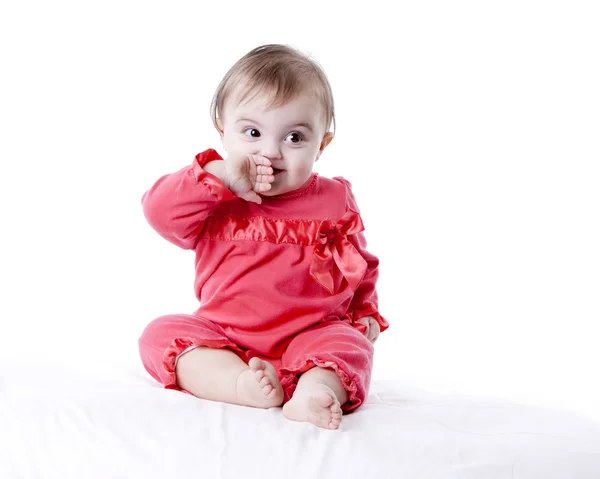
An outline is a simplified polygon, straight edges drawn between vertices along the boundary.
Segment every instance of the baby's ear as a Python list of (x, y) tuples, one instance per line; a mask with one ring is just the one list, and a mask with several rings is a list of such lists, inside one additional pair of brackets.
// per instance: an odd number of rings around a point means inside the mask
[(326, 132), (321, 142), (318, 154), (317, 155), (316, 162), (320, 157), (320, 156), (326, 147), (330, 144), (334, 137), (333, 133), (329, 132)]
[(216, 127), (221, 137), (222, 140), (223, 138), (224, 133), (223, 128), (223, 124), (221, 119), (219, 118), (217, 119), (216, 120)]

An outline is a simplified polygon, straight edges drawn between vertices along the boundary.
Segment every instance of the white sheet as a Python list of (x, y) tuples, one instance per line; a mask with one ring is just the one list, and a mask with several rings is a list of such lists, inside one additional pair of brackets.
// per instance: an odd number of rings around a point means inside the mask
[(4, 479), (189, 478), (250, 479), (305, 478), (514, 479), (600, 479), (600, 425), (585, 417), (568, 412), (480, 399), (443, 396), (410, 389), (395, 381), (374, 381), (368, 402), (356, 413), (345, 417), (339, 431), (321, 430), (311, 425), (286, 421), (280, 409), (260, 410), (205, 401), (177, 392), (162, 389), (140, 370), (110, 375), (102, 373), (85, 374), (68, 369), (12, 367), (2, 371), (0, 386), (0, 478)]

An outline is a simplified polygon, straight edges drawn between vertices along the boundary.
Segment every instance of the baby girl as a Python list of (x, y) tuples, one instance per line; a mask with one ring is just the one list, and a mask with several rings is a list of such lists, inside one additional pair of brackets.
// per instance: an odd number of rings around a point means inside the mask
[(372, 367), (373, 345), (380, 332), (388, 328), (388, 322), (379, 314), (376, 287), (379, 259), (367, 251), (363, 225), (350, 182), (341, 177), (325, 178), (313, 172), (313, 166), (332, 139), (335, 125), (333, 97), (328, 80), (318, 64), (295, 49), (281, 45), (265, 45), (252, 50), (235, 63), (219, 84), (211, 106), (213, 122), (221, 137), (225, 159), (212, 148), (198, 154), (190, 165), (158, 179), (142, 198), (145, 217), (158, 234), (179, 247), (195, 251), (195, 290), (200, 306), (193, 314), (176, 314), (159, 317), (148, 325), (139, 340), (140, 354), (146, 370), (167, 388), (184, 391), (200, 398), (259, 408), (283, 407), (283, 415), (290, 420), (311, 422), (322, 428), (338, 429), (343, 414), (357, 410), (367, 397)]

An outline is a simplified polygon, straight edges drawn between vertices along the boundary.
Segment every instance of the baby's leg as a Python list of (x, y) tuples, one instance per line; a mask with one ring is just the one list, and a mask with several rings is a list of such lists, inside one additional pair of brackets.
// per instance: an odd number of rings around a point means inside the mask
[(146, 327), (139, 340), (140, 353), (143, 364), (150, 375), (169, 389), (183, 389), (200, 398), (264, 408), (282, 405), (283, 391), (272, 364), (253, 357), (247, 365), (241, 358), (245, 358), (245, 352), (230, 340), (220, 326), (204, 318), (185, 314), (176, 314), (158, 317)]
[(205, 347), (198, 347), (184, 354), (178, 359), (176, 367), (177, 382), (180, 387), (200, 398), (217, 401), (260, 408), (268, 408), (281, 406), (283, 399), (283, 391), (275, 370), (271, 364), (258, 358), (252, 358), (248, 365), (234, 353), (226, 349), (213, 349)]
[[(357, 409), (367, 397), (373, 360), (373, 345), (356, 329), (342, 321), (332, 321), (326, 323), (322, 323), (301, 333), (293, 339), (283, 356), (280, 371), (281, 381), (287, 396), (293, 391), (291, 399), (284, 404), (283, 413), (289, 419), (313, 423), (320, 427), (337, 429), (341, 422), (342, 412), (350, 412)], [(297, 384), (294, 392), (296, 378)]]

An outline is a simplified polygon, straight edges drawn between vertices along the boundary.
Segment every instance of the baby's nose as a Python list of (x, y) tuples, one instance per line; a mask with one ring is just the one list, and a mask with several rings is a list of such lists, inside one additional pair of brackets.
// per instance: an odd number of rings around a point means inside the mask
[(276, 159), (281, 159), (281, 151), (278, 145), (274, 142), (269, 143), (265, 143), (261, 145), (260, 152), (261, 155), (266, 157), (271, 160)]

